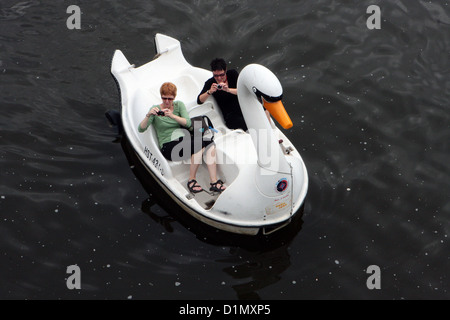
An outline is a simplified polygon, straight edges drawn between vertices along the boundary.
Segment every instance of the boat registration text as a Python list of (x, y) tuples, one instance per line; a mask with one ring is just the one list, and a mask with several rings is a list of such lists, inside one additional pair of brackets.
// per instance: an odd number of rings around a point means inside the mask
[(161, 165), (161, 161), (153, 154), (147, 146), (145, 146), (144, 150), (144, 154), (147, 158), (160, 173), (164, 176), (164, 170)]

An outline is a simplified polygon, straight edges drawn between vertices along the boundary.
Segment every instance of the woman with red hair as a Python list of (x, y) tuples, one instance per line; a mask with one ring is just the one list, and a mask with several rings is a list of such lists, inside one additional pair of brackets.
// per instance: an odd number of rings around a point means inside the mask
[[(205, 162), (206, 162), (211, 182), (210, 191), (221, 192), (225, 190), (223, 182), (217, 178), (215, 144), (211, 141), (203, 141), (200, 143), (194, 143), (194, 140), (186, 132), (191, 126), (191, 121), (189, 115), (183, 102), (175, 99), (177, 92), (177, 88), (173, 83), (167, 82), (162, 84), (160, 91), (162, 103), (151, 107), (145, 117), (140, 123), (137, 130), (142, 133), (148, 129), (150, 125), (154, 126), (158, 139), (159, 145), (161, 152), (165, 158), (171, 161), (177, 161), (182, 160), (190, 155), (191, 159), (190, 170), (190, 176), (187, 185), (190, 192), (195, 193), (203, 191), (203, 189), (198, 183), (196, 179), (196, 175), (204, 153), (206, 152)], [(186, 143), (185, 139), (190, 139), (190, 143)]]

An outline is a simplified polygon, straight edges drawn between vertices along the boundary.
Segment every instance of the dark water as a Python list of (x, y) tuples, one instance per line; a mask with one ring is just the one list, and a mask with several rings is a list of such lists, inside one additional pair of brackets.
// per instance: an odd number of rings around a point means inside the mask
[[(0, 150), (1, 172), (0, 195), (0, 299), (351, 299), (449, 299), (450, 148), (450, 11), (448, 1), (312, 1), (199, 1), (24, 1), (2, 0), (0, 4)], [(287, 134), (300, 151), (309, 171), (310, 185), (303, 215), (292, 227), (273, 237), (253, 239), (234, 237), (204, 227), (173, 206), (148, 178), (142, 177), (139, 166), (127, 157), (127, 145), (116, 138), (116, 131), (107, 124), (104, 111), (119, 108), (119, 96), (109, 71), (113, 51), (120, 48), (130, 61), (138, 66), (151, 60), (154, 54), (153, 37), (158, 32), (180, 39), (186, 59), (193, 65), (206, 68), (213, 57), (226, 57), (231, 67), (239, 70), (253, 61), (265, 65), (278, 76), (284, 88), (284, 103), (295, 125)], [(67, 7), (73, 3), (81, 8), (81, 30), (66, 28)], [(366, 7), (374, 4), (381, 8), (381, 30), (368, 30)], [(81, 267), (81, 290), (69, 290), (66, 285), (69, 265)], [(368, 290), (368, 266), (377, 264), (381, 272), (381, 289)]]

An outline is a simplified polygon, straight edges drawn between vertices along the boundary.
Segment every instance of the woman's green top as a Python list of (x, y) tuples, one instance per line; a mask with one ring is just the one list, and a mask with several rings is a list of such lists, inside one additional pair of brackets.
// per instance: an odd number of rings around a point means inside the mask
[[(191, 121), (189, 115), (183, 102), (181, 101), (174, 101), (173, 104), (174, 107), (173, 114), (185, 118), (187, 121), (186, 125), (184, 129), (182, 129), (180, 124), (173, 119), (163, 116), (159, 116), (151, 115), (149, 119), (145, 128), (141, 128), (140, 123), (138, 126), (138, 131), (142, 133), (146, 131), (151, 124), (153, 124), (155, 128), (159, 143), (159, 147), (162, 148), (163, 144), (168, 142), (173, 141), (185, 135), (183, 130), (188, 129), (191, 125)], [(160, 105), (155, 105), (150, 108), (157, 107), (161, 110)]]

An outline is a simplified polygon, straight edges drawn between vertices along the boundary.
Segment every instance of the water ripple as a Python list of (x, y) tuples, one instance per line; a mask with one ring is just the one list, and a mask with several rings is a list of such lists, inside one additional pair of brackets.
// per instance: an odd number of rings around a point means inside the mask
[[(450, 90), (448, 50), (450, 46), (448, 4), (437, 2), (400, 0), (380, 3), (382, 13), (381, 30), (367, 30), (367, 4), (356, 1), (184, 1), (82, 2), (82, 30), (66, 29), (66, 5), (51, 2), (2, 0), (0, 40), (0, 98), (3, 114), (0, 120), (0, 154), (2, 181), (0, 188), (1, 231), (4, 241), (0, 244), (2, 284), (0, 298), (170, 299), (221, 299), (382, 298), (448, 298), (446, 283), (449, 222), (449, 192)], [(283, 237), (252, 243), (214, 232), (183, 215), (147, 177), (141, 177), (135, 163), (130, 163), (104, 116), (106, 110), (119, 108), (118, 94), (109, 72), (113, 51), (120, 48), (136, 66), (148, 62), (154, 56), (153, 37), (158, 31), (180, 39), (188, 63), (208, 69), (211, 58), (224, 57), (232, 68), (240, 70), (249, 63), (262, 63), (275, 72), (284, 86), (284, 103), (296, 126), (286, 132), (303, 155), (311, 180), (301, 228), (296, 226)], [(365, 288), (366, 268), (375, 263), (382, 269), (383, 289), (376, 293)], [(66, 266), (78, 264), (82, 271), (82, 290), (76, 293), (65, 288)]]

